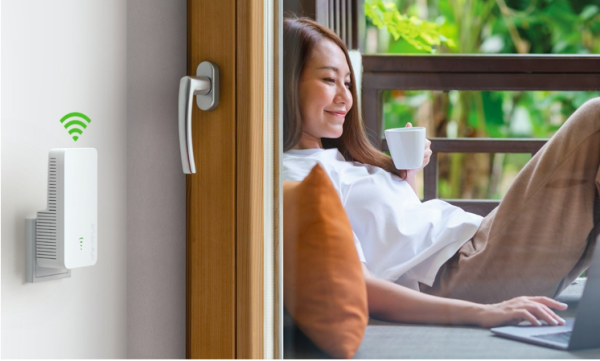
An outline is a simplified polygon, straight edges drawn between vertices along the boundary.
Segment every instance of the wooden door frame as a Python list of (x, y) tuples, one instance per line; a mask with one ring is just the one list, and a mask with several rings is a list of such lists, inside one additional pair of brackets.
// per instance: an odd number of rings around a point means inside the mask
[[(279, 92), (279, 76), (278, 45), (269, 50), (265, 48), (265, 25), (275, 24), (280, 28), (280, 0), (188, 0), (188, 75), (194, 75), (198, 63), (207, 60), (215, 62), (220, 68), (220, 105), (211, 112), (193, 111), (193, 144), (197, 173), (187, 176), (186, 337), (186, 358), (281, 358), (280, 279), (280, 228), (279, 205), (280, 201), (279, 156), (280, 143), (279, 114), (279, 96), (268, 102), (265, 98), (266, 89), (275, 87), (274, 94)], [(272, 333), (265, 334), (265, 320), (274, 322)], [(271, 19), (265, 19), (266, 6), (274, 6)], [(265, 267), (273, 272), (276, 280), (265, 279)], [(279, 31), (275, 31), (274, 44), (279, 44)], [(267, 72), (272, 72), (268, 78), (271, 85), (264, 82)], [(265, 156), (265, 149), (270, 150), (275, 156)], [(265, 139), (265, 133), (273, 135), (272, 139)], [(272, 307), (265, 312), (265, 304)], [(272, 70), (264, 64), (273, 64)]]

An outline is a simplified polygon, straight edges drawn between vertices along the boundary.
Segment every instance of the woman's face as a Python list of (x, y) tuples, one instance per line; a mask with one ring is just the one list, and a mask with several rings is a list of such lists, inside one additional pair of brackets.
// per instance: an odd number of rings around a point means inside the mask
[(351, 79), (349, 67), (342, 49), (332, 41), (328, 39), (323, 39), (314, 48), (304, 68), (300, 78), (299, 91), (300, 110), (303, 124), (303, 132), (299, 148), (306, 148), (322, 147), (320, 138), (338, 138), (342, 135), (344, 122), (346, 113), (351, 109), (353, 102), (350, 86)]

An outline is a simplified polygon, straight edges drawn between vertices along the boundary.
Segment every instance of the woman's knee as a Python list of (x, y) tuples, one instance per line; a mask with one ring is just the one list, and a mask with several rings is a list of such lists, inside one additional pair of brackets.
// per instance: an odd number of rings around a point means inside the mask
[(595, 114), (600, 117), (600, 97), (596, 97), (586, 101), (584, 104), (582, 104), (580, 108), (585, 109), (585, 110)]
[(600, 131), (600, 97), (590, 99), (583, 104), (572, 114), (569, 121), (581, 131), (589, 134)]

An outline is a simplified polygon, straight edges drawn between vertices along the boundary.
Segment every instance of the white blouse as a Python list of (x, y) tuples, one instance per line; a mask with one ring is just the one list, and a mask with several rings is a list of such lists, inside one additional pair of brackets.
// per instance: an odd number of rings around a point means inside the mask
[(410, 185), (399, 177), (378, 167), (358, 162), (345, 161), (342, 155), (336, 148), (328, 149), (311, 149), (291, 150), (284, 152), (283, 163), (283, 181), (302, 181), (318, 162), (329, 176), (340, 197), (353, 229), (356, 248), (360, 259), (375, 277), (393, 282), (419, 291), (418, 282), (431, 286), (440, 267), (457, 252), (459, 248), (475, 234), (484, 218), (438, 199), (421, 202)]

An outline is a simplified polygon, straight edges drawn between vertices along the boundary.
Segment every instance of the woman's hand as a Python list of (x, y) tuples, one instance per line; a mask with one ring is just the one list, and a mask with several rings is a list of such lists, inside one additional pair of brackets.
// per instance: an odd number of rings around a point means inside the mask
[(529, 321), (533, 325), (543, 325), (539, 320), (546, 321), (548, 325), (564, 325), (565, 321), (553, 312), (551, 308), (562, 310), (567, 309), (567, 305), (546, 297), (532, 297), (524, 296), (511, 299), (500, 303), (485, 305), (477, 315), (478, 324), (483, 327), (488, 328), (507, 325), (517, 325), (523, 321)]
[[(416, 169), (407, 170), (407, 178), (409, 177), (413, 177), (430, 162), (430, 159), (432, 152), (430, 148), (431, 141), (430, 141), (426, 139), (425, 142), (425, 147), (424, 158), (422, 166), (420, 168)], [(410, 122), (406, 124), (406, 127), (412, 127), (412, 125)]]

